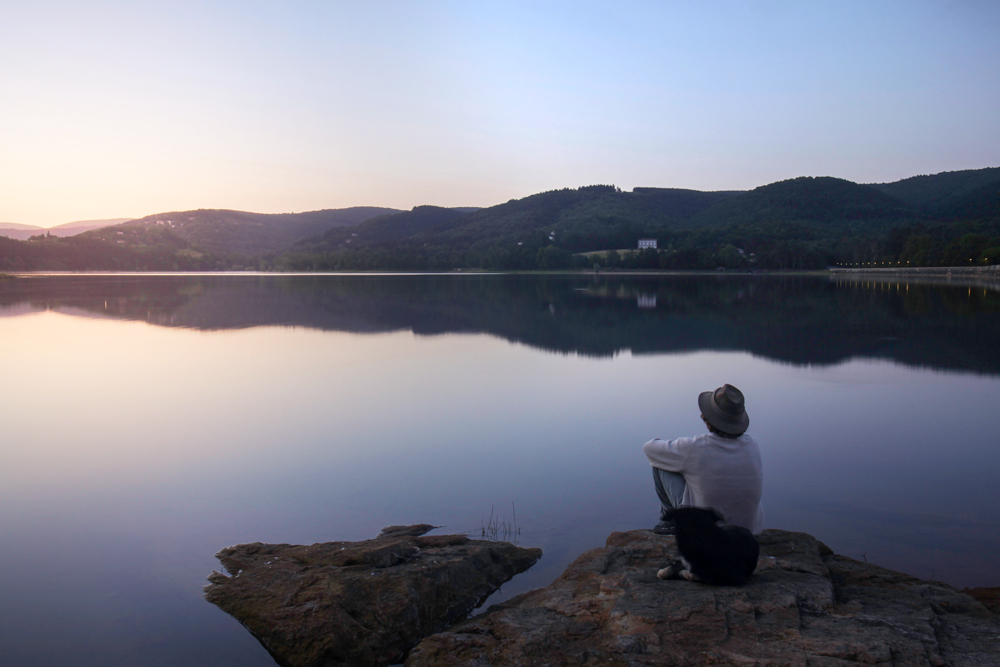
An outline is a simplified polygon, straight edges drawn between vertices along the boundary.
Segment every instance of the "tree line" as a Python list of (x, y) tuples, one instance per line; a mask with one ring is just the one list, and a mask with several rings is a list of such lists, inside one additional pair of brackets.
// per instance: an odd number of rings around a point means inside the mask
[[(866, 233), (852, 233), (807, 222), (779, 222), (692, 229), (640, 228), (634, 224), (612, 221), (554, 237), (538, 232), (522, 235), (522, 241), (482, 240), (466, 247), (457, 243), (422, 244), (411, 240), (377, 243), (355, 248), (313, 249), (308, 247), (261, 255), (211, 253), (196, 245), (182, 247), (165, 241), (126, 247), (85, 235), (61, 238), (42, 234), (22, 242), (0, 236), (0, 271), (51, 270), (180, 271), (250, 270), (275, 271), (445, 271), (457, 269), (479, 269), (503, 271), (592, 269), (595, 264), (608, 268), (659, 270), (711, 270), (716, 268), (759, 270), (815, 270), (833, 266), (965, 266), (1000, 264), (1000, 221), (981, 220), (950, 223), (917, 223)], [(643, 237), (657, 238), (659, 248), (596, 253), (586, 251), (631, 248)]]
[[(963, 266), (1000, 264), (1000, 232), (996, 230), (969, 231), (962, 226), (894, 228), (885, 233), (862, 236), (828, 236), (806, 224), (783, 224), (778, 229), (665, 231), (648, 235), (658, 240), (659, 249), (634, 249), (598, 254), (577, 252), (570, 239), (563, 243), (537, 240), (518, 244), (483, 244), (464, 249), (445, 246), (417, 246), (405, 244), (344, 249), (328, 252), (287, 252), (269, 259), (271, 266), (294, 271), (344, 271), (359, 270), (418, 271), (469, 268), (504, 271), (590, 269), (596, 264), (606, 268), (661, 270), (712, 270), (717, 268), (759, 270), (818, 270), (833, 266)], [(632, 235), (632, 248), (640, 237)], [(622, 243), (604, 247), (621, 248)]]

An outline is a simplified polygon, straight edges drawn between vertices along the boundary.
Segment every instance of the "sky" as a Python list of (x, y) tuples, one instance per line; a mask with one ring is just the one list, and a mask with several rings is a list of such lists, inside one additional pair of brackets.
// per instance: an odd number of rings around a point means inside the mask
[(920, 174), (1000, 165), (1000, 4), (990, 0), (661, 2), (475, 2), (287, 1), (64, 2), (0, 0), (0, 221), (50, 226), (77, 220), (128, 217), (199, 208), (224, 208), (271, 213), (362, 206), (489, 206), (548, 190), (594, 184), (723, 190), (746, 189), (797, 176), (835, 176), (858, 182), (888, 182)]

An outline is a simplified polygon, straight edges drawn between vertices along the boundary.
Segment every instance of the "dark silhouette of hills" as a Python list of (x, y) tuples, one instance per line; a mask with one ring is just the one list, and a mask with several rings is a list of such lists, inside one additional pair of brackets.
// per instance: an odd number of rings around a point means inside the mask
[(344, 227), (332, 229), (318, 235), (300, 241), (293, 246), (295, 250), (315, 252), (327, 252), (340, 247), (346, 247), (353, 242), (355, 246), (406, 239), (427, 230), (444, 224), (468, 214), (478, 209), (456, 209), (433, 206), (416, 206), (411, 211), (395, 212), (374, 217), (349, 228)]
[(832, 177), (801, 177), (765, 185), (730, 198), (691, 217), (686, 224), (691, 227), (713, 227), (762, 224), (774, 222), (807, 223), (832, 230), (849, 231), (859, 228), (884, 227), (898, 222), (922, 218), (922, 214), (914, 207), (871, 187)]
[(207, 270), (215, 268), (214, 262), (207, 260), (202, 254), (187, 250), (188, 243), (170, 234), (160, 234), (155, 244), (138, 244), (127, 245), (100, 237), (100, 229), (97, 234), (90, 232), (64, 238), (46, 235), (36, 235), (25, 241), (12, 239), (0, 236), (0, 271), (64, 271), (73, 270), (112, 271), (156, 270)]
[(950, 197), (945, 201), (935, 207), (934, 212), (936, 216), (948, 221), (968, 220), (985, 222), (1000, 220), (1000, 178), (994, 181), (978, 187), (960, 196)]
[(690, 190), (657, 188), (637, 188), (632, 192), (624, 192), (613, 186), (599, 185), (545, 192), (484, 209), (448, 209), (430, 206), (415, 207), (412, 211), (382, 216), (368, 221), (351, 230), (333, 230), (299, 243), (292, 250), (302, 252), (325, 252), (383, 245), (399, 246), (401, 241), (409, 241), (414, 245), (465, 249), (498, 245), (528, 245), (533, 248), (553, 242), (572, 251), (590, 250), (616, 244), (632, 244), (632, 237), (673, 226), (716, 203), (737, 194), (733, 192), (703, 192)]
[(332, 209), (301, 213), (265, 214), (226, 210), (202, 209), (191, 211), (162, 213), (130, 221), (114, 231), (106, 230), (101, 238), (114, 242), (118, 231), (167, 229), (178, 238), (204, 252), (225, 255), (232, 253), (241, 253), (249, 256), (279, 251), (306, 237), (321, 233), (331, 228), (356, 225), (370, 218), (396, 211), (392, 209), (374, 207), (355, 207), (343, 209)]
[[(959, 218), (973, 214), (991, 216), (995, 199), (989, 185), (966, 192), (970, 179), (920, 180), (953, 203), (953, 211), (930, 211), (887, 194), (878, 188), (831, 177), (803, 177), (766, 185), (747, 192), (706, 192), (642, 187), (628, 193), (607, 184), (540, 193), (462, 215), (451, 209), (420, 207), (410, 212), (370, 221), (371, 230), (336, 230), (302, 242), (273, 262), (298, 270), (344, 270), (361, 269), (416, 270), (476, 267), (502, 270), (527, 269), (588, 268), (594, 262), (581, 253), (635, 247), (639, 238), (656, 238), (661, 249), (623, 258), (607, 255), (602, 258), (612, 266), (655, 269), (710, 269), (714, 268), (813, 269), (835, 264), (880, 265), (886, 261), (898, 263), (907, 247), (927, 248), (926, 252), (906, 254), (912, 265), (939, 265), (964, 255), (966, 263), (984, 261), (1000, 230), (1000, 217), (993, 216), (972, 229)], [(973, 231), (981, 238), (961, 242), (962, 251), (952, 248), (954, 240)], [(932, 242), (913, 240), (910, 236), (932, 237)]]
[(27, 241), (15, 241), (0, 236), (0, 270), (100, 270), (125, 271), (216, 270), (221, 269), (270, 268), (258, 258), (265, 253), (274, 253), (302, 238), (333, 227), (355, 225), (369, 218), (396, 210), (376, 207), (356, 207), (292, 214), (263, 214), (224, 210), (199, 210), (156, 214), (64, 238), (53, 235), (34, 235)]
[(114, 276), (0, 280), (0, 314), (41, 310), (145, 321), (157, 325), (211, 330), (269, 326), (297, 326), (360, 333), (408, 330), (418, 334), (484, 333), (556, 353), (608, 356), (624, 351), (655, 354), (715, 350), (742, 351), (793, 364), (836, 364), (855, 357), (888, 359), (914, 366), (999, 375), (1000, 367), (1000, 292), (988, 289), (911, 283), (902, 287), (890, 282), (835, 280), (815, 277), (691, 276), (595, 278), (591, 276), (201, 276), (180, 275), (168, 277)]
[(632, 192), (624, 192), (611, 185), (595, 185), (572, 189), (565, 189), (541, 193), (481, 210), (427, 231), (418, 239), (426, 242), (465, 246), (487, 243), (523, 243), (528, 239), (559, 240), (559, 245), (573, 251), (597, 249), (590, 246), (621, 230), (629, 230), (633, 235), (674, 226), (716, 203), (733, 196), (734, 192), (703, 192), (690, 190), (657, 188), (637, 188)]
[(25, 240), (40, 234), (64, 237), (76, 235), (88, 231), (119, 224), (131, 220), (131, 218), (118, 218), (116, 219), (75, 221), (46, 228), (34, 225), (10, 223), (0, 223), (0, 236), (5, 236), (12, 239)]
[(870, 184), (872, 187), (913, 206), (928, 212), (947, 209), (962, 198), (983, 186), (1000, 181), (1000, 167), (947, 172), (931, 175), (919, 175), (891, 183)]
[(134, 218), (115, 218), (113, 219), (83, 220), (71, 222), (53, 226), (47, 230), (53, 235), (64, 236), (70, 236), (84, 232), (124, 223)]
[(612, 267), (652, 269), (820, 269), (832, 264), (946, 266), (987, 263), (1000, 247), (1000, 167), (916, 177), (889, 184), (863, 185), (831, 177), (802, 177), (774, 183), (745, 192), (714, 192), (642, 187), (627, 193), (612, 185), (594, 185), (540, 193), (487, 208), (419, 206), (405, 212), (371, 206), (293, 214), (261, 214), (222, 209), (161, 213), (64, 239), (34, 235), (26, 242), (0, 238), (0, 271), (37, 270), (448, 270), (456, 268), (511, 270), (590, 268), (596, 260), (583, 253), (634, 248), (641, 237), (657, 239), (659, 249), (624, 255), (603, 253), (596, 261)]
[(33, 225), (25, 225), (13, 223), (0, 223), (0, 236), (12, 239), (21, 240), (26, 240), (32, 236), (46, 233), (47, 229)]
[[(802, 177), (765, 185), (748, 192), (714, 192), (645, 188), (627, 192), (606, 184), (545, 192), (462, 215), (452, 210), (428, 207), (370, 222), (372, 232), (336, 230), (298, 244), (291, 252), (275, 258), (273, 263), (297, 270), (426, 270), (476, 267), (501, 270), (587, 268), (594, 262), (582, 253), (636, 247), (639, 238), (655, 238), (661, 248), (620, 258), (617, 254), (598, 257), (612, 267), (659, 269), (761, 268), (766, 269), (818, 269), (834, 264), (881, 266), (909, 261), (911, 266), (935, 266), (960, 261), (964, 264), (985, 262), (1000, 240), (1000, 217), (993, 215), (998, 198), (990, 183), (966, 192), (970, 179), (923, 180), (951, 203), (952, 209), (930, 211), (901, 200), (877, 188), (831, 177)], [(966, 217), (979, 216), (974, 225)]]

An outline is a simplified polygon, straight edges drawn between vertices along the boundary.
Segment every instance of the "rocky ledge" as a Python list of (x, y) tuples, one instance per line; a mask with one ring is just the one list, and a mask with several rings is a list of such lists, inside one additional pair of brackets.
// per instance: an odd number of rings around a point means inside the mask
[(680, 580), (657, 580), (657, 568), (676, 556), (675, 541), (643, 530), (611, 534), (605, 547), (583, 553), (551, 586), (525, 593), (422, 641), (409, 655), (405, 667), (439, 667), (459, 665), (584, 665), (629, 666), (652, 665), (689, 666), (695, 665), (841, 667), (858, 665), (933, 666), (1000, 666), (1000, 619), (980, 603), (948, 585), (925, 581), (837, 555), (809, 535), (769, 529), (760, 536), (761, 555), (756, 572), (747, 586), (717, 587)]
[(425, 536), (431, 525), (387, 528), (374, 540), (301, 546), (252, 544), (225, 549), (217, 555), (232, 576), (212, 573), (205, 597), (241, 621), (283, 666), (389, 665), (406, 657), (406, 667), (607, 665), (612, 667), (662, 665), (687, 667), (695, 665), (837, 667), (864, 665), (982, 667), (1000, 665), (1000, 621), (996, 588), (973, 591), (990, 609), (959, 590), (839, 556), (809, 535), (769, 529), (760, 536), (761, 555), (750, 583), (740, 587), (715, 587), (685, 580), (658, 580), (656, 570), (677, 556), (675, 540), (642, 530), (611, 534), (605, 547), (585, 552), (550, 586), (519, 595), (470, 620), (467, 613), (509, 578), (536, 563), (542, 552), (505, 543), (473, 541), (461, 535)]
[(263, 644), (279, 664), (286, 667), (325, 666), (381, 666), (400, 661), (415, 643), (463, 618), (505, 582), (540, 559), (541, 549), (526, 549), (502, 542), (474, 541), (463, 535), (426, 536), (432, 525), (386, 527), (376, 539), (360, 542), (335, 542), (303, 546), (255, 543), (226, 548), (216, 555), (230, 575), (213, 572), (205, 589), (206, 599), (235, 617)]

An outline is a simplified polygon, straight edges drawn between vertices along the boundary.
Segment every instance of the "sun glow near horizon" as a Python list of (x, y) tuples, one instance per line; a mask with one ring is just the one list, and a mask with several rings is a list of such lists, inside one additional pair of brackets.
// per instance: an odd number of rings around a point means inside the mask
[(147, 215), (163, 211), (222, 208), (274, 213), (365, 205), (409, 209), (417, 205), (488, 206), (547, 190), (598, 183), (719, 190), (746, 189), (800, 175), (830, 175), (861, 182), (893, 181), (922, 173), (995, 166), (1000, 147), (995, 111), (1000, 105), (1000, 10), (987, 3), (947, 4), (929, 1), (909, 4), (834, 3), (689, 6), (630, 3), (611, 10), (599, 3), (510, 4), (396, 3), (374, 6), (315, 2), (286, 6), (179, 3), (166, 5), (35, 3), (5, 9), (0, 29), (0, 80), (6, 95), (0, 109), (0, 221), (50, 226), (71, 221)]

